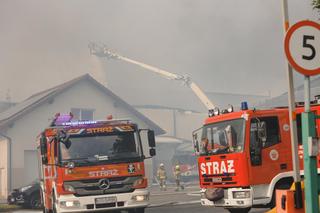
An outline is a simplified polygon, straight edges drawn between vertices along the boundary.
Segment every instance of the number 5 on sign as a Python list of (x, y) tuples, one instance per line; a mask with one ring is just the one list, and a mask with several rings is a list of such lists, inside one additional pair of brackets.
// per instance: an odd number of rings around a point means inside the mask
[(309, 76), (313, 75), (320, 74), (320, 24), (310, 21), (301, 21), (290, 27), (286, 34), (285, 41), (285, 52), (288, 60), (291, 65), (294, 69), (302, 74)]

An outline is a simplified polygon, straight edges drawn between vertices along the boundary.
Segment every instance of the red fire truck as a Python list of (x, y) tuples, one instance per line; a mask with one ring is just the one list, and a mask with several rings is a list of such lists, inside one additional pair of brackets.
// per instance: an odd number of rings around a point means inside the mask
[(148, 138), (150, 150), (149, 156), (155, 156), (155, 143), (154, 132), (151, 130), (139, 130), (137, 125), (128, 120), (116, 120), (112, 119), (103, 121), (72, 121), (72, 115), (56, 115), (52, 124), (41, 133), (38, 138), (38, 147), (40, 159), (40, 170), (41, 178), (42, 198), (44, 205), (44, 212), (82, 212), (87, 211), (91, 212), (105, 210), (126, 210), (131, 213), (143, 213), (145, 209), (148, 205), (149, 193), (147, 189), (147, 181), (145, 170), (144, 161), (146, 158), (143, 152), (143, 147), (142, 138)]
[[(201, 201), (202, 205), (223, 207), (227, 209), (231, 212), (249, 212), (251, 207), (264, 207), (273, 206), (275, 201), (275, 189), (286, 189), (290, 187), (293, 182), (293, 172), (290, 130), (288, 109), (286, 107), (264, 110), (248, 109), (247, 103), (244, 102), (240, 111), (234, 112), (232, 105), (227, 109), (220, 112), (218, 108), (209, 112), (209, 116), (205, 121), (203, 127), (193, 132), (193, 141), (198, 158), (198, 166), (200, 182), (200, 187), (202, 188)], [(303, 154), (302, 143), (301, 114), (304, 108), (301, 106), (296, 108), (296, 117), (298, 133), (300, 166), (301, 170), (300, 172), (303, 176)], [(310, 108), (316, 115), (320, 116), (320, 101), (318, 98)], [(317, 128), (317, 135), (320, 136), (320, 120), (315, 120)], [(319, 174), (320, 160), (318, 155), (318, 172)]]

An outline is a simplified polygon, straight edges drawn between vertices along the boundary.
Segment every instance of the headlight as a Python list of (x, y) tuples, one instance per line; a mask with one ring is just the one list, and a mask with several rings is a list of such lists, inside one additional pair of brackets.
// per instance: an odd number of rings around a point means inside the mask
[(233, 192), (233, 198), (236, 199), (250, 198), (250, 191), (235, 191), (237, 192)]
[(137, 189), (140, 188), (146, 188), (148, 184), (147, 181), (148, 180), (144, 177), (140, 177), (139, 179), (135, 180), (133, 184), (133, 188)]
[(145, 201), (149, 199), (149, 196), (147, 195), (136, 195), (135, 197), (134, 195), (132, 199), (138, 202), (140, 202)]
[(26, 186), (24, 187), (23, 187), (19, 190), (22, 192), (24, 192), (32, 187), (33, 186)]
[(67, 168), (71, 169), (75, 168), (75, 163), (73, 162), (68, 162), (66, 166)]
[(75, 193), (76, 192), (74, 187), (70, 185), (66, 184), (64, 184), (63, 187), (65, 191)]
[(76, 208), (80, 207), (80, 202), (78, 201), (61, 201), (60, 204), (61, 207), (66, 208)]

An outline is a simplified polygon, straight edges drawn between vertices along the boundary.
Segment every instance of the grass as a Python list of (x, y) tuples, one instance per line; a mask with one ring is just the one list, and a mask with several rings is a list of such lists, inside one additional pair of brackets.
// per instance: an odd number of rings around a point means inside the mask
[(4, 204), (0, 204), (0, 212), (7, 212), (9, 210), (13, 210), (21, 208), (20, 206), (12, 205)]

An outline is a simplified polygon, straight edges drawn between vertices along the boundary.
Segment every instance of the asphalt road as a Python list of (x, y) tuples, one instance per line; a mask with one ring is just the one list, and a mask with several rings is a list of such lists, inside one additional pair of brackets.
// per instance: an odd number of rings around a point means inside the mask
[[(229, 212), (227, 211), (222, 208), (209, 208), (203, 207), (199, 204), (194, 204), (190, 205), (179, 205), (175, 206), (169, 205), (158, 207), (148, 208), (146, 211), (146, 213), (193, 213), (197, 212), (202, 213), (225, 213)], [(42, 211), (23, 210), (19, 210), (12, 213), (38, 213)], [(267, 209), (253, 209), (249, 212), (252, 213), (263, 213), (269, 210)]]
[[(228, 211), (223, 209), (224, 208), (217, 208), (203, 207), (199, 204), (194, 204), (192, 205), (188, 205), (170, 206), (166, 206), (154, 208), (151, 208), (147, 209), (146, 213), (189, 213), (193, 213), (197, 212), (202, 213), (228, 213)], [(269, 210), (267, 209), (254, 209), (249, 212), (251, 213), (263, 213)]]

